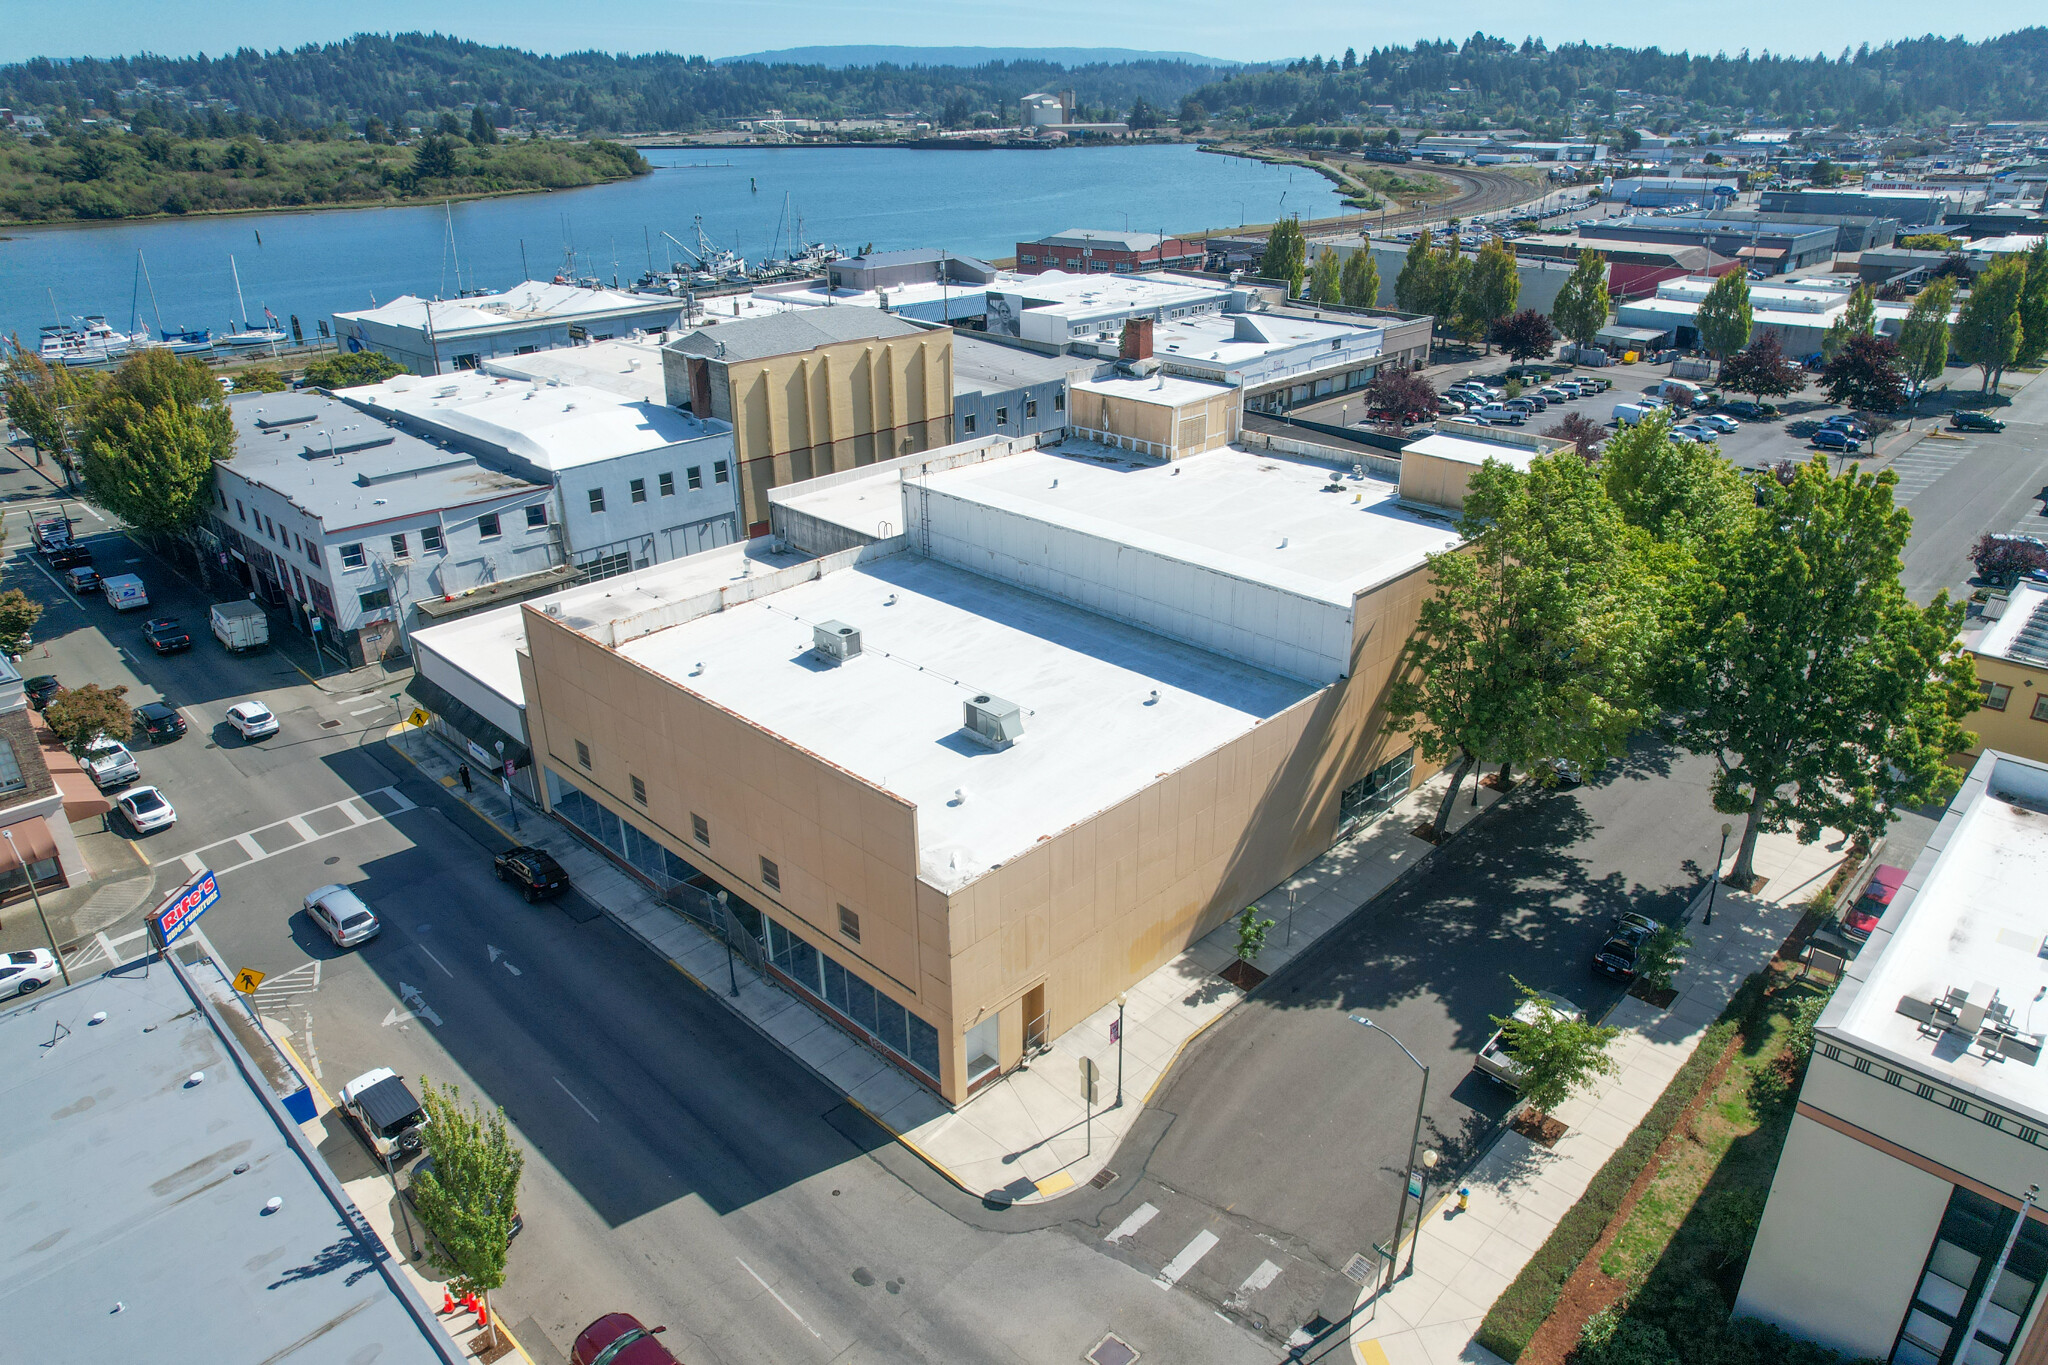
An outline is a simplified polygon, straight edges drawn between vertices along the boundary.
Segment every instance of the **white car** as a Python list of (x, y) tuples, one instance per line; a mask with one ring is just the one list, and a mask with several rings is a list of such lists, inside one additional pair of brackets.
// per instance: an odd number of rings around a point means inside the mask
[(226, 714), (227, 720), (238, 732), (244, 740), (253, 740), (275, 735), (279, 730), (278, 720), (265, 704), (258, 700), (250, 700), (229, 708)]
[(1690, 440), (1703, 445), (1718, 443), (1718, 433), (1710, 428), (1694, 423), (1686, 423), (1673, 428), (1671, 432), (1672, 437)]
[(1731, 417), (1717, 413), (1697, 415), (1693, 420), (1694, 424), (1706, 427), (1721, 433), (1727, 433), (1739, 430), (1739, 423)]
[[(1512, 1089), (1520, 1090), (1523, 1068), (1512, 1057), (1505, 1035), (1505, 1029), (1500, 1029), (1490, 1037), (1475, 1060), (1475, 1069)], [(1539, 992), (1540, 1000), (1523, 999), (1511, 1016), (1516, 1023), (1534, 1024), (1539, 1022), (1546, 1007), (1553, 1013), (1568, 1019), (1583, 1020), (1586, 1016), (1584, 1009), (1566, 998), (1550, 992)]]
[(338, 947), (348, 948), (360, 945), (380, 932), (381, 924), (366, 904), (347, 886), (332, 884), (309, 893), (301, 906), (309, 917)]
[(60, 971), (56, 958), (50, 951), (43, 949), (31, 949), (0, 954), (0, 999), (26, 995), (57, 979)]
[(143, 786), (130, 789), (117, 799), (117, 804), (133, 830), (139, 834), (147, 833), (170, 827), (177, 819), (175, 809), (158, 787)]

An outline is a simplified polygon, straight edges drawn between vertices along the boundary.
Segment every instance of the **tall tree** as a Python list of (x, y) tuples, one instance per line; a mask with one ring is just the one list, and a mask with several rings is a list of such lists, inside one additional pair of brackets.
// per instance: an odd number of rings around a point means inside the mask
[(1377, 305), (1381, 284), (1377, 264), (1368, 239), (1344, 261), (1341, 278), (1341, 294), (1344, 305), (1357, 308), (1369, 308)]
[(1259, 267), (1259, 275), (1264, 278), (1287, 281), (1289, 298), (1299, 295), (1306, 272), (1306, 242), (1298, 221), (1289, 218), (1272, 227)]
[(1488, 332), (1496, 321), (1514, 312), (1519, 296), (1519, 279), (1514, 256), (1503, 241), (1496, 237), (1488, 240), (1478, 252), (1464, 281), (1457, 310), (1460, 317), (1483, 333)]
[(2004, 370), (2020, 355), (2024, 340), (2021, 301), (2025, 291), (2027, 268), (2025, 258), (2002, 254), (1976, 280), (1962, 306), (1951, 337), (1954, 350), (1966, 363), (1981, 367), (1984, 376), (1983, 391), (1993, 391), (2002, 380)]
[(2015, 363), (2026, 366), (2036, 365), (2048, 358), (2048, 236), (2043, 236), (2025, 257), (2026, 273), (2020, 304), (2022, 335)]
[(10, 656), (19, 656), (29, 647), (33, 629), (43, 613), (43, 606), (18, 588), (0, 591), (0, 652)]
[(218, 383), (203, 363), (156, 348), (126, 358), (90, 404), (82, 447), (85, 484), (100, 503), (137, 528), (149, 533), (183, 535), (204, 516), (212, 498), (213, 461), (231, 459), (235, 446), (233, 426)]
[(1943, 277), (1928, 283), (1914, 300), (1902, 325), (1898, 341), (1898, 355), (1916, 409), (1926, 385), (1942, 375), (1948, 362), (1950, 347), (1949, 315), (1953, 309), (1955, 280)]
[(1898, 344), (1891, 338), (1865, 332), (1851, 335), (1843, 347), (1823, 368), (1819, 385), (1833, 403), (1869, 412), (1890, 413), (1904, 404), (1906, 392), (1905, 376), (1898, 363)]
[(1752, 311), (1746, 273), (1741, 270), (1732, 270), (1716, 280), (1702, 300), (1695, 321), (1702, 347), (1717, 360), (1725, 362), (1726, 357), (1739, 351), (1748, 343), (1752, 329)]
[(1434, 313), (1436, 297), (1437, 256), (1430, 231), (1425, 228), (1409, 247), (1394, 286), (1396, 305), (1403, 312), (1425, 314)]
[(1859, 283), (1852, 288), (1843, 315), (1831, 324), (1823, 336), (1821, 350), (1824, 360), (1832, 360), (1853, 336), (1872, 334), (1875, 330), (1875, 296), (1867, 285)]
[(69, 467), (76, 454), (79, 430), (84, 424), (86, 408), (100, 377), (91, 372), (45, 364), (37, 353), (21, 346), (18, 337), (0, 369), (0, 398), (4, 398), (9, 419), (41, 450), (50, 451), (62, 466)]
[(1698, 546), (1739, 529), (1752, 513), (1755, 499), (1734, 468), (1708, 445), (1670, 439), (1670, 416), (1659, 412), (1616, 432), (1604, 445), (1601, 469), (1603, 485), (1624, 521), (1663, 543)]
[(1322, 304), (1337, 304), (1342, 302), (1341, 267), (1336, 251), (1324, 250), (1318, 258), (1309, 276), (1308, 295), (1314, 302)]
[(1534, 309), (1524, 309), (1496, 319), (1490, 330), (1490, 338), (1511, 359), (1519, 363), (1533, 359), (1549, 357), (1557, 344), (1557, 332), (1549, 317)]
[(1606, 327), (1610, 304), (1607, 282), (1608, 262), (1599, 252), (1581, 249), (1573, 272), (1561, 288), (1553, 304), (1551, 315), (1560, 332), (1579, 347), (1591, 346), (1600, 330)]
[(1788, 396), (1805, 388), (1808, 382), (1805, 372), (1783, 355), (1777, 335), (1772, 331), (1759, 335), (1740, 351), (1721, 362), (1720, 381), (1724, 388), (1760, 398)]
[(507, 1130), (503, 1111), (463, 1104), (454, 1085), (424, 1083), (421, 1102), (429, 1118), (419, 1131), (433, 1164), (415, 1174), (412, 1189), (421, 1220), (438, 1241), (444, 1265), (454, 1273), (455, 1287), (483, 1295), (488, 1309), (488, 1292), (502, 1286), (524, 1155)]
[(1729, 881), (1740, 886), (1753, 880), (1756, 839), (1764, 832), (1790, 829), (1808, 843), (1829, 828), (1875, 840), (1899, 806), (1947, 799), (1960, 776), (1945, 760), (1973, 743), (1960, 721), (1977, 702), (1973, 667), (1954, 647), (1964, 610), (1943, 591), (1924, 609), (1908, 601), (1900, 585), (1900, 555), (1910, 528), (1910, 514), (1895, 505), (1893, 472), (1829, 474), (1825, 458), (1819, 456), (1794, 472), (1789, 483), (1759, 481), (1760, 511), (1712, 553), (1710, 594), (1691, 623), (1692, 638), (1678, 649), (1682, 745), (1717, 759), (1714, 808), (1747, 817)]
[(1444, 328), (1462, 340), (1474, 340), (1484, 328), (1465, 307), (1466, 285), (1473, 268), (1473, 260), (1464, 254), (1457, 236), (1445, 238), (1445, 246), (1437, 253), (1433, 280), (1435, 295), (1430, 311)]
[(495, 145), (499, 140), (497, 130), (485, 112), (484, 107), (480, 104), (472, 107), (470, 125), (470, 140), (477, 145)]
[(44, 709), (44, 720), (55, 736), (73, 754), (82, 756), (101, 734), (124, 742), (131, 736), (134, 728), (133, 710), (125, 700), (126, 686), (106, 688), (90, 683), (67, 689), (52, 697)]

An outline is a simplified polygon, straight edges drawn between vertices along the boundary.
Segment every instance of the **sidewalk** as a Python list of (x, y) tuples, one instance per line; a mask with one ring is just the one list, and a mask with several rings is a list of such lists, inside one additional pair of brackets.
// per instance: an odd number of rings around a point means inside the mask
[(1675, 983), (1680, 994), (1667, 1011), (1628, 996), (1603, 1021), (1622, 1030), (1610, 1051), (1619, 1069), (1561, 1106), (1554, 1115), (1570, 1128), (1550, 1150), (1508, 1129), (1462, 1180), (1471, 1197), (1465, 1213), (1455, 1210), (1455, 1187), (1440, 1191), (1434, 1209), (1403, 1247), (1415, 1246), (1415, 1270), (1379, 1296), (1368, 1287), (1352, 1319), (1351, 1339), (1359, 1365), (1503, 1365), (1496, 1356), (1471, 1340), (1488, 1311), (1646, 1114), (1744, 980), (1769, 960), (1803, 914), (1805, 902), (1825, 886), (1844, 855), (1825, 842), (1803, 847), (1788, 835), (1764, 835), (1757, 846), (1756, 870), (1768, 879), (1757, 897), (1717, 888), (1712, 925), (1700, 923), (1708, 892), (1703, 890), (1688, 912), (1691, 949)]
[[(516, 834), (507, 800), (498, 786), (480, 781), (468, 795), (455, 788), (459, 755), (430, 734), (408, 731), (389, 746), (491, 823), (507, 841), (543, 846), (561, 862), (576, 889), (658, 954), (853, 1101), (915, 1153), (968, 1193), (1012, 1203), (1039, 1202), (1086, 1183), (1105, 1167), (1159, 1081), (1188, 1044), (1246, 995), (1215, 974), (1235, 956), (1236, 922), (1229, 920), (1127, 991), (1121, 1057), (1124, 1105), (1114, 1108), (1120, 1050), (1109, 1038), (1119, 1010), (1113, 1002), (1068, 1030), (1028, 1064), (982, 1090), (957, 1111), (785, 989), (728, 957), (722, 942), (668, 908), (658, 896), (554, 820), (522, 804)], [(1413, 791), (1384, 818), (1333, 848), (1255, 903), (1275, 922), (1257, 966), (1273, 974), (1424, 859), (1431, 847), (1410, 833), (1417, 822), (1433, 816), (1448, 778), (1440, 774)], [(1468, 781), (1456, 804), (1450, 827), (1454, 833), (1496, 803), (1500, 796)], [(1091, 1120), (1080, 1093), (1079, 1059), (1091, 1056), (1100, 1070), (1098, 1102)]]

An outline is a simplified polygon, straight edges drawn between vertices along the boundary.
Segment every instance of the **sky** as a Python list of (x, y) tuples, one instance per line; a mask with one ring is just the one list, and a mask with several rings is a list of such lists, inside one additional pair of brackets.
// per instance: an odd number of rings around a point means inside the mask
[[(848, 43), (1004, 46), (1103, 46), (1188, 51), (1257, 62), (1432, 38), (1463, 38), (1478, 30), (1514, 40), (1527, 36), (1695, 51), (1753, 49), (1807, 55), (1928, 32), (1929, 8), (1890, 0), (1817, 0), (1789, 7), (1780, 0), (1719, 0), (1711, 6), (1632, 0), (1577, 0), (1575, 4), (1531, 6), (1524, 0), (1443, 0), (1427, 6), (1360, 6), (1353, 0), (1293, 0), (1269, 9), (1231, 0), (1128, 0), (1112, 6), (1093, 0), (1041, 0), (1022, 9), (1010, 0), (749, 0), (721, 5), (692, 0), (603, 0), (593, 5), (565, 5), (556, 0), (356, 0), (342, 5), (286, 0), (14, 0), (0, 29), (0, 63), (31, 57), (213, 54), (248, 46), (270, 49), (343, 38), (360, 31), (437, 30), (477, 41), (551, 53), (594, 49), (621, 52), (672, 51), (714, 57), (789, 47)], [(2024, 8), (1978, 0), (1955, 0), (1937, 11), (1941, 33), (1981, 40), (2025, 25)]]

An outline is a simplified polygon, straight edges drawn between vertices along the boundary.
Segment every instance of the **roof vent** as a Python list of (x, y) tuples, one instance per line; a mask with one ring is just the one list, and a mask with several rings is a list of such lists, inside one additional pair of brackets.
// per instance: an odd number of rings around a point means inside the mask
[(1024, 727), (1022, 710), (1018, 704), (986, 694), (978, 694), (964, 702), (964, 729), (969, 737), (991, 749), (1000, 751), (1008, 748), (1021, 737)]
[(828, 621), (814, 625), (814, 649), (820, 658), (836, 664), (849, 661), (862, 653), (861, 635), (858, 629), (840, 621)]

